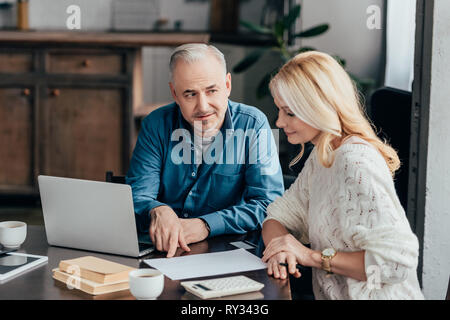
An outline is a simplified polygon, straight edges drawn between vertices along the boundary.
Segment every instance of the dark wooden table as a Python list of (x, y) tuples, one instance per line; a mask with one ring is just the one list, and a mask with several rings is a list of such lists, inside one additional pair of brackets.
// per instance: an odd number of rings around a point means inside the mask
[[(27, 238), (19, 251), (25, 253), (48, 256), (48, 263), (10, 280), (0, 284), (0, 300), (7, 299), (18, 300), (39, 300), (106, 299), (135, 300), (129, 290), (108, 294), (93, 296), (74, 289), (68, 289), (66, 285), (59, 283), (52, 278), (52, 269), (56, 268), (61, 260), (70, 259), (88, 255), (94, 256), (137, 268), (151, 268), (142, 260), (147, 259), (165, 257), (162, 253), (155, 252), (140, 259), (136, 259), (114, 255), (50, 246), (48, 245), (44, 227), (40, 226), (28, 226), (28, 233)], [(292, 298), (288, 279), (282, 280), (269, 277), (266, 270), (239, 273), (265, 284), (264, 288), (259, 292), (227, 297), (234, 299), (245, 299), (288, 300)], [(259, 232), (254, 232), (247, 235), (234, 235), (220, 236), (190, 245), (191, 250), (190, 254), (196, 254), (237, 249), (229, 242), (247, 240), (260, 244), (258, 248), (250, 251), (255, 254), (260, 255), (262, 245)], [(179, 281), (173, 281), (166, 277), (164, 291), (158, 299), (163, 300), (197, 300), (198, 298), (184, 290)], [(179, 249), (175, 255), (178, 256), (184, 252)], [(237, 274), (229, 274), (228, 276)]]

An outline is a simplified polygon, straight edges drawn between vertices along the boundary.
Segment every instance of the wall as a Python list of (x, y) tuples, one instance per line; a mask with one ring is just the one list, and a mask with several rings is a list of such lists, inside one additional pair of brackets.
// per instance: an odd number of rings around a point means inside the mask
[(450, 100), (450, 93), (448, 83), (450, 76), (450, 65), (447, 60), (450, 55), (450, 9), (450, 2), (446, 0), (434, 0), (434, 12), (432, 58), (430, 97), (430, 108), (427, 169), (426, 184), (425, 217), (424, 235), (423, 270), (422, 278), (424, 295), (428, 299), (444, 299), (449, 281), (450, 269), (450, 234), (448, 230), (450, 226), (450, 209), (449, 205), (450, 185), (450, 149), (448, 139), (450, 135), (450, 110), (447, 105)]
[(300, 42), (302, 46), (311, 46), (331, 54), (336, 54), (345, 59), (347, 63), (348, 71), (352, 72), (360, 77), (368, 77), (379, 80), (383, 72), (384, 67), (383, 48), (383, 29), (375, 29), (371, 30), (367, 28), (367, 20), (369, 16), (366, 12), (367, 8), (371, 5), (377, 5), (383, 14), (384, 6), (384, 0), (341, 0), (337, 1), (333, 0), (302, 0), (302, 17), (301, 26), (303, 30), (321, 23), (328, 23), (331, 27), (326, 33), (318, 37), (308, 39), (306, 38)]
[[(136, 5), (149, 0), (48, 0), (30, 0), (30, 28), (43, 29), (64, 29), (68, 15), (65, 11), (68, 6), (73, 4), (80, 6), (82, 19), (82, 30), (109, 30), (113, 25), (113, 6), (116, 1), (125, 2), (129, 3), (133, 1)], [(159, 10), (159, 18), (168, 18), (168, 24), (163, 28), (172, 28), (176, 20), (183, 20), (183, 29), (195, 31), (207, 29), (209, 21), (209, 1), (187, 2), (184, 0), (153, 0), (158, 4)]]
[(53, 29), (62, 30), (66, 29), (66, 20), (69, 15), (66, 12), (67, 7), (71, 5), (78, 5), (81, 10), (81, 26), (82, 30), (104, 30), (109, 29), (111, 25), (112, 7), (113, 0), (55, 0), (29, 0), (29, 20), (30, 28), (35, 29)]

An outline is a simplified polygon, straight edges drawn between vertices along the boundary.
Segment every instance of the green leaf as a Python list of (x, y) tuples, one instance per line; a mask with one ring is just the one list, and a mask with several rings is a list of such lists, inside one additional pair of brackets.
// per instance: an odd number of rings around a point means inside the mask
[(238, 73), (242, 72), (246, 70), (259, 60), (262, 55), (267, 51), (267, 48), (261, 48), (252, 52), (237, 64), (237, 65), (233, 67), (233, 71), (234, 73)]
[(327, 24), (323, 24), (315, 27), (309, 28), (311, 29), (306, 30), (294, 35), (294, 37), (301, 37), (305, 38), (306, 37), (310, 37), (317, 36), (324, 33), (329, 29), (329, 25)]
[(241, 20), (240, 19), (240, 24), (248, 29), (257, 33), (264, 34), (272, 34), (272, 30), (263, 26), (257, 25), (247, 21)]
[(316, 49), (312, 47), (301, 47), (298, 51), (297, 49), (297, 54), (309, 51), (315, 51)]
[(368, 78), (360, 78), (353, 74), (349, 72), (347, 72), (350, 77), (354, 82), (358, 90), (359, 91), (365, 96), (369, 93), (371, 89), (373, 89), (376, 83), (374, 79)]
[(301, 9), (301, 5), (296, 5), (289, 11), (288, 15), (284, 17), (283, 22), (286, 29), (290, 28), (291, 26), (296, 20), (300, 15)]
[(346, 66), (346, 60), (336, 55), (334, 55), (333, 58), (339, 63), (340, 63), (341, 66), (345, 68)]
[(354, 73), (347, 72), (349, 75), (351, 79), (360, 84), (365, 85), (375, 85), (375, 80), (371, 78), (360, 78), (353, 74)]
[(274, 29), (274, 33), (277, 39), (279, 39), (279, 41), (282, 41), (283, 36), (286, 29), (284, 24), (283, 21), (277, 21), (275, 24)]

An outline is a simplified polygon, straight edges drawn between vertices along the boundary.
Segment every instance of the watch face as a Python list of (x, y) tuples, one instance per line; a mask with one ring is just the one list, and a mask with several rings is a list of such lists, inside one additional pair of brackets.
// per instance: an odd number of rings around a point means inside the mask
[(328, 249), (324, 249), (322, 252), (323, 255), (327, 257), (329, 257), (333, 256), (336, 252), (333, 248), (326, 248)]

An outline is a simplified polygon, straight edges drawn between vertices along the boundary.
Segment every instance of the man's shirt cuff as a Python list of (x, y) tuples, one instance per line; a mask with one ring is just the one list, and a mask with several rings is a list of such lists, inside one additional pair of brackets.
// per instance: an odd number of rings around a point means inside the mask
[(204, 219), (208, 224), (210, 228), (210, 232), (209, 237), (212, 237), (217, 235), (224, 234), (225, 230), (225, 224), (223, 218), (217, 213), (219, 212), (215, 212), (201, 216), (199, 216), (199, 218)]

